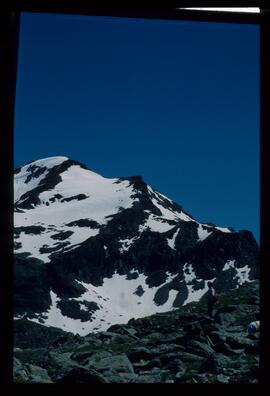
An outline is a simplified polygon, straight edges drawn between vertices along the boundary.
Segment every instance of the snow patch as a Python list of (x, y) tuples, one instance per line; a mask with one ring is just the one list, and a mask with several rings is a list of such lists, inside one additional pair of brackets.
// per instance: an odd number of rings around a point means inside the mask
[(250, 277), (249, 279), (250, 269), (247, 265), (241, 268), (235, 268), (237, 272), (236, 276), (238, 279), (239, 284), (241, 285), (246, 282), (251, 282)]
[(205, 240), (208, 236), (212, 234), (212, 232), (207, 230), (208, 229), (204, 229), (201, 224), (199, 224), (197, 229), (198, 235), (199, 240), (201, 241)]
[(216, 229), (221, 231), (225, 233), (232, 233), (232, 231), (227, 228), (219, 227), (213, 227)]
[(175, 250), (175, 241), (177, 236), (180, 231), (180, 228), (178, 228), (176, 232), (173, 235), (171, 239), (169, 238), (167, 238), (167, 241), (170, 248), (171, 246), (171, 249)]
[(222, 271), (226, 271), (230, 269), (231, 268), (235, 268), (235, 260), (230, 260), (226, 262), (222, 270)]
[[(192, 264), (186, 263), (185, 264), (183, 268), (184, 276), (186, 284), (188, 291), (188, 296), (183, 305), (185, 305), (192, 302), (196, 302), (200, 300), (205, 293), (206, 293), (208, 289), (207, 282), (209, 281), (214, 282), (215, 278), (204, 280), (197, 278), (193, 268)], [(194, 289), (194, 285), (192, 285), (192, 281), (196, 279), (199, 282), (204, 282), (204, 284), (203, 288), (196, 290)]]
[(175, 225), (172, 225), (168, 223), (164, 219), (153, 214), (151, 214), (145, 222), (144, 224), (139, 226), (139, 231), (140, 233), (144, 231), (148, 228), (152, 231), (155, 232), (163, 233), (166, 232), (175, 227)]
[(246, 266), (240, 268), (235, 265), (236, 260), (230, 260), (226, 262), (222, 270), (222, 271), (226, 271), (232, 268), (236, 270), (236, 274), (234, 278), (232, 279), (237, 279), (238, 283), (238, 286), (241, 285), (246, 282), (252, 282), (252, 280), (250, 280), (250, 266), (249, 268), (247, 264)]
[(119, 250), (121, 254), (122, 253), (129, 250), (129, 249), (134, 242), (134, 241), (138, 239), (138, 237), (134, 236), (136, 237), (134, 237), (130, 239), (126, 238), (128, 239), (121, 240), (120, 238), (119, 242), (123, 245), (122, 246)]

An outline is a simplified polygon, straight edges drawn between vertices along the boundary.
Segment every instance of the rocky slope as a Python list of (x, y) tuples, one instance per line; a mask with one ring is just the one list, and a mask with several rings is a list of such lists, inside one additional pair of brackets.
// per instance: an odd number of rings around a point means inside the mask
[(27, 318), (33, 321), (84, 335), (94, 331), (107, 330), (112, 324), (127, 323), (132, 317), (139, 318), (171, 310), (201, 298), (207, 290), (207, 281), (212, 280), (216, 289), (220, 292), (237, 287), (247, 281), (257, 279), (259, 275), (259, 249), (251, 231), (235, 231), (229, 228), (221, 228), (212, 224), (201, 224), (174, 202), (147, 184), (138, 176), (110, 179), (102, 177), (78, 162), (64, 157), (53, 157), (34, 161), (16, 170), (14, 180), (15, 204), (14, 220), (15, 224), (14, 243), (14, 310), (16, 319)]
[(111, 326), (108, 330), (89, 334), (83, 337), (54, 328), (42, 326), (26, 320), (19, 320), (14, 322), (14, 381), (30, 383), (225, 383), (257, 383), (259, 374), (259, 339), (257, 334), (252, 339), (247, 337), (246, 329), (249, 322), (259, 318), (259, 282), (251, 282), (231, 291), (222, 294), (216, 308), (217, 312), (213, 320), (206, 315), (206, 307), (204, 301), (194, 302), (173, 311), (162, 313), (139, 319), (131, 319), (127, 324)]

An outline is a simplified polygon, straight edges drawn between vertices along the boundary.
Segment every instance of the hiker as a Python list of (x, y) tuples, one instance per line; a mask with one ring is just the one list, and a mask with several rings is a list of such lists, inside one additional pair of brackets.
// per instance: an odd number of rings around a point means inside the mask
[(260, 321), (254, 321), (250, 323), (249, 324), (247, 328), (248, 337), (249, 336), (253, 336), (255, 332), (259, 331), (260, 329)]
[(212, 318), (213, 316), (213, 311), (214, 305), (218, 298), (218, 294), (215, 291), (213, 287), (213, 283), (210, 281), (208, 281), (207, 286), (208, 286), (208, 290), (206, 294), (207, 299), (208, 315), (208, 316)]

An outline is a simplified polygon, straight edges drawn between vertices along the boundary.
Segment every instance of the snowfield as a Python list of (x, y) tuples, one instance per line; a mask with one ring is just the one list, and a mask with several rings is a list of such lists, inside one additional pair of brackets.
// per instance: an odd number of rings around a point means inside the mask
[[(108, 327), (114, 324), (127, 323), (132, 317), (139, 318), (154, 314), (168, 311), (174, 309), (173, 304), (178, 291), (174, 290), (169, 290), (169, 297), (165, 304), (159, 306), (154, 301), (154, 296), (159, 288), (171, 282), (177, 275), (173, 275), (167, 272), (167, 277), (166, 282), (159, 286), (150, 288), (146, 282), (146, 276), (140, 273), (136, 279), (127, 280), (126, 276), (115, 273), (112, 278), (104, 278), (104, 282), (102, 286), (97, 287), (83, 282), (79, 282), (87, 291), (78, 298), (73, 298), (73, 300), (81, 302), (85, 300), (96, 302), (100, 308), (92, 315), (92, 321), (86, 321), (76, 320), (62, 314), (60, 309), (56, 306), (59, 299), (55, 293), (51, 292), (52, 305), (48, 311), (42, 313), (41, 317), (45, 319), (43, 324), (47, 326), (55, 326), (64, 330), (69, 330), (75, 334), (86, 335), (91, 332), (106, 331)], [(185, 304), (192, 301), (198, 301), (203, 294), (207, 291), (207, 287), (198, 292), (192, 292), (192, 286), (187, 286), (191, 289)], [(139, 286), (142, 287), (143, 292), (142, 296), (138, 296), (135, 292)], [(192, 273), (187, 279), (189, 284), (194, 278)], [(30, 319), (34, 322), (39, 323), (39, 319)]]

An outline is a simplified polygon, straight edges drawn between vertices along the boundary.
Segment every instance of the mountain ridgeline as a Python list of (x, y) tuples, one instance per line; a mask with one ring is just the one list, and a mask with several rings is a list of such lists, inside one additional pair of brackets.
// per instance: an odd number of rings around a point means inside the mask
[(223, 228), (210, 224), (201, 224), (184, 211), (182, 207), (145, 183), (140, 176), (110, 179), (102, 177), (77, 161), (71, 160), (66, 157), (52, 157), (35, 161), (15, 170), (14, 181), (15, 200), (14, 205), (14, 252), (15, 292), (14, 301), (15, 319), (22, 318), (82, 335), (107, 329), (111, 326), (120, 323), (126, 323), (132, 318), (140, 318), (153, 314), (169, 311), (191, 302), (200, 300), (207, 290), (207, 281), (211, 280), (218, 291), (224, 292), (259, 278), (259, 248), (251, 232), (247, 230), (237, 232), (230, 228)]

